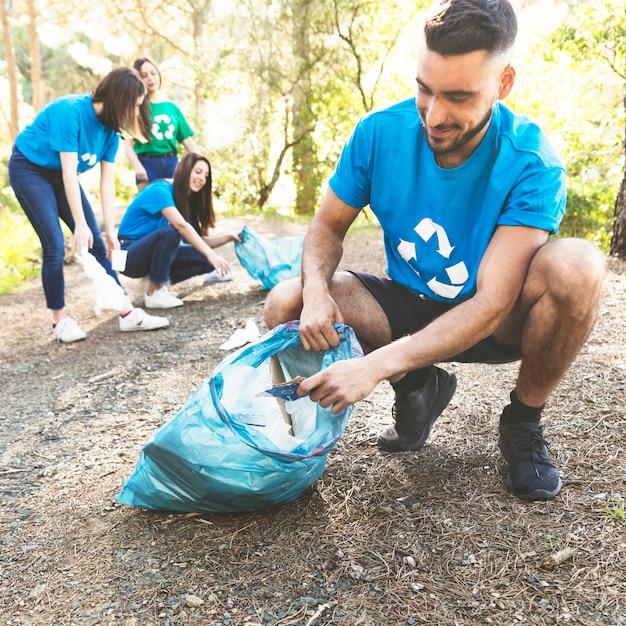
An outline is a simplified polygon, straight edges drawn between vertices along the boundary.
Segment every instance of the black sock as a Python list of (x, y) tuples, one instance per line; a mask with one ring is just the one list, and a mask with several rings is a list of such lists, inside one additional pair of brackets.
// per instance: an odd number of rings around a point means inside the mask
[(512, 391), (510, 395), (511, 403), (504, 409), (501, 420), (515, 423), (528, 422), (540, 423), (541, 414), (545, 404), (539, 407), (531, 407), (526, 405), (519, 401), (514, 391)]
[(393, 384), (394, 389), (401, 392), (408, 393), (415, 391), (423, 387), (429, 376), (431, 367), (426, 367), (410, 371), (400, 380)]

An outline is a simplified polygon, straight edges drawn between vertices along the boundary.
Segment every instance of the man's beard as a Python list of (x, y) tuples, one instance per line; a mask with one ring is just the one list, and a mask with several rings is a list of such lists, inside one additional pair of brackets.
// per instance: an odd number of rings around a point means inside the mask
[(430, 147), (436, 155), (444, 155), (456, 151), (468, 143), (488, 125), (491, 119), (494, 110), (492, 107), (485, 116), (476, 126), (472, 127), (446, 147), (440, 147), (439, 140), (433, 140), (427, 133), (427, 141)]

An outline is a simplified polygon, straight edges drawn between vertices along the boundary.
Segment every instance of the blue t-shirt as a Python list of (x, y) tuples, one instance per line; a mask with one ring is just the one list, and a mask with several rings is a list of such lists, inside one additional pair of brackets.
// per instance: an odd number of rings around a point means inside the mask
[(369, 204), (383, 230), (389, 277), (417, 294), (445, 302), (461, 302), (475, 294), (478, 267), (497, 225), (526, 226), (556, 232), (562, 219), (566, 201), (566, 173), (563, 165), (540, 128), (526, 117), (514, 114), (503, 104), (497, 103), (485, 137), (468, 160), (456, 168), (444, 169), (437, 166), (416, 108), (415, 100), (411, 98), (380, 111), (371, 113), (361, 119), (344, 148), (329, 185), (336, 195), (349, 206), (361, 208)]
[(135, 240), (140, 239), (169, 223), (162, 213), (164, 209), (175, 206), (173, 183), (167, 180), (161, 179), (151, 183), (141, 190), (129, 205), (124, 214), (118, 228), (119, 237)]
[(119, 146), (119, 135), (117, 131), (106, 126), (100, 122), (94, 110), (91, 95), (68, 95), (52, 102), (42, 109), (35, 118), (17, 137), (15, 143), (20, 152), (32, 163), (51, 170), (61, 170), (60, 152), (74, 152), (78, 154), (78, 173), (89, 170), (100, 161), (114, 162)]

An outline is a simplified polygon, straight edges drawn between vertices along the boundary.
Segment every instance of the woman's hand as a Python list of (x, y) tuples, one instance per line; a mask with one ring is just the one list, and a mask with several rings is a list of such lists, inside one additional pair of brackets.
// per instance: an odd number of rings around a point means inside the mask
[(76, 224), (73, 235), (72, 250), (75, 253), (79, 253), (85, 250), (90, 250), (93, 246), (93, 234), (86, 222), (81, 222), (83, 223)]
[(221, 256), (217, 254), (212, 250), (207, 256), (207, 260), (213, 265), (217, 272), (219, 276), (224, 276), (230, 272), (230, 266), (228, 262)]
[(135, 169), (135, 176), (138, 183), (147, 183), (148, 181), (148, 176), (147, 172), (143, 166), (139, 165), (140, 166)]
[(118, 239), (115, 233), (108, 232), (104, 232), (103, 235), (107, 249), (107, 257), (111, 258), (110, 257), (112, 250), (116, 249), (120, 249), (120, 244)]

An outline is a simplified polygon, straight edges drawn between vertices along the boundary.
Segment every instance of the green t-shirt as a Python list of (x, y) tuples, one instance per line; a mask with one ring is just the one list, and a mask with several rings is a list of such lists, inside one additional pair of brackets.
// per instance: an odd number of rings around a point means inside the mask
[(143, 144), (137, 141), (134, 142), (134, 150), (136, 154), (157, 156), (178, 151), (178, 144), (194, 134), (191, 128), (177, 105), (169, 101), (150, 104), (150, 114), (153, 123), (151, 133), (151, 142)]

